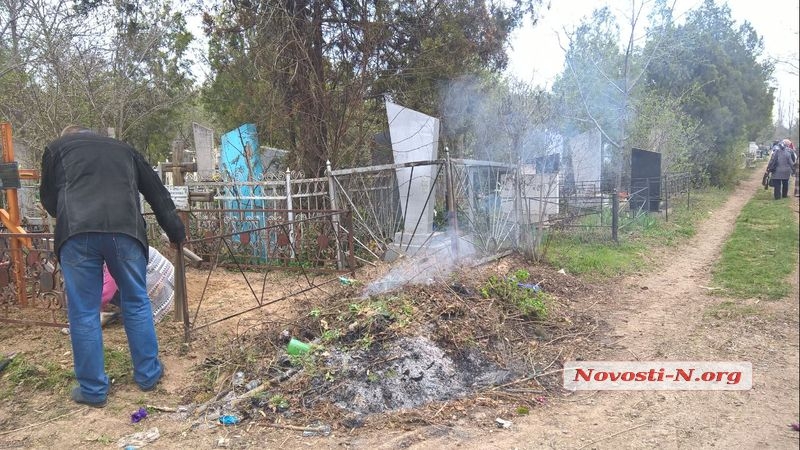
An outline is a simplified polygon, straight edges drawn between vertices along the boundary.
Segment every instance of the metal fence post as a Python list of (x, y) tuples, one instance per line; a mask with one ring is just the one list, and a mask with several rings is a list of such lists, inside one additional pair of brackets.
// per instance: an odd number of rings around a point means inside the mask
[[(334, 235), (336, 250), (337, 270), (343, 270), (343, 257), (341, 249), (341, 245), (339, 239), (339, 226), (340, 220), (338, 212), (332, 216), (332, 224), (334, 231)], [(328, 179), (328, 190), (330, 201), (330, 206), (332, 210), (338, 210), (334, 178), (332, 174), (332, 168), (330, 160), (326, 160), (326, 175)]]
[(186, 292), (186, 283), (183, 247), (183, 243), (179, 243), (175, 252), (174, 265), (174, 295), (175, 299), (174, 310), (174, 315), (175, 321), (183, 322), (184, 326), (184, 338), (188, 343), (189, 331), (189, 323), (188, 304)]
[(291, 258), (295, 260), (295, 246), (294, 231), (292, 198), (291, 177), (291, 172), (287, 166), (285, 177), (287, 206), (288, 213), (287, 214), (287, 219), (289, 223), (289, 240), (291, 252)]
[(445, 146), (445, 163), (446, 187), (448, 203), (448, 219), (451, 226), (451, 242), (454, 260), (458, 258), (459, 251), (458, 247), (459, 231), (457, 213), (457, 209), (455, 205), (455, 195), (453, 185), (453, 178), (449, 148)]
[(669, 220), (669, 182), (668, 177), (669, 176), (665, 175), (664, 180), (664, 186), (665, 210), (665, 221), (668, 222)]
[(619, 197), (618, 192), (615, 188), (612, 192), (612, 222), (611, 226), (612, 230), (612, 239), (614, 242), (618, 242), (619, 214)]

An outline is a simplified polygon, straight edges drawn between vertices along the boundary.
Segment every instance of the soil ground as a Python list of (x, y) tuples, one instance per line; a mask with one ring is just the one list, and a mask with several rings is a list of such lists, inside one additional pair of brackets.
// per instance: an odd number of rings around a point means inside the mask
[[(712, 295), (710, 269), (716, 260), (740, 210), (759, 186), (760, 173), (742, 183), (723, 207), (709, 216), (690, 243), (658, 256), (659, 268), (646, 275), (625, 277), (614, 300), (595, 306), (614, 328), (611, 335), (617, 340), (600, 354), (604, 360), (679, 361), (751, 361), (753, 366), (753, 390), (740, 392), (704, 391), (595, 392), (570, 396), (521, 418), (508, 430), (477, 427), (468, 420), (458, 420), (453, 427), (435, 427), (379, 436), (360, 437), (346, 442), (361, 448), (542, 448), (798, 448), (798, 433), (788, 426), (800, 418), (800, 361), (798, 357), (798, 272), (792, 273), (793, 293), (789, 298), (772, 302), (745, 301), (753, 314), (714, 315), (713, 310), (725, 300)], [(797, 198), (792, 198), (793, 208), (798, 211)]]
[[(709, 288), (712, 268), (742, 206), (759, 187), (760, 177), (757, 173), (743, 182), (719, 210), (712, 212), (689, 243), (651, 256), (656, 268), (648, 273), (629, 276), (596, 287), (576, 281), (574, 310), (581, 316), (593, 317), (603, 330), (591, 335), (592, 347), (572, 336), (550, 360), (561, 363), (567, 356), (606, 360), (677, 361), (751, 361), (753, 366), (753, 390), (743, 391), (590, 392), (573, 394), (551, 389), (546, 395), (518, 393), (507, 404), (490, 394), (478, 392), (465, 399), (437, 403), (409, 411), (367, 417), (364, 426), (350, 430), (336, 426), (327, 437), (303, 437), (300, 431), (273, 427), (256, 417), (237, 426), (199, 424), (177, 414), (156, 412), (139, 424), (131, 424), (130, 414), (143, 404), (175, 407), (193, 401), (193, 386), (201, 383), (202, 372), (198, 369), (209, 355), (242, 352), (242, 336), (266, 324), (277, 327), (297, 322), (297, 313), (329, 297), (335, 297), (340, 287), (332, 283), (297, 297), (209, 327), (189, 349), (181, 344), (182, 332), (176, 323), (159, 324), (162, 354), (169, 371), (156, 393), (141, 393), (128, 379), (117, 382), (104, 409), (76, 407), (62, 391), (20, 389), (0, 400), (0, 448), (110, 448), (122, 437), (157, 426), (161, 435), (147, 448), (409, 448), (422, 449), (455, 448), (496, 449), (527, 448), (798, 448), (800, 434), (788, 426), (800, 419), (800, 348), (797, 270), (792, 276), (793, 290), (789, 297), (778, 301), (741, 300), (738, 307), (730, 307)], [(0, 327), (0, 353), (20, 351), (30, 360), (71, 369), (69, 341), (55, 329)], [(232, 275), (211, 282), (198, 324), (224, 316), (229, 303), (251, 302), (262, 287), (251, 280), (251, 286)], [(310, 283), (301, 276), (274, 274), (268, 281), (274, 296), (297, 291)], [(119, 327), (106, 330), (106, 346), (125, 351), (125, 338)], [(202, 273), (190, 273), (189, 298), (199, 298), (206, 283)], [(524, 415), (515, 414), (514, 404), (521, 394), (537, 405)], [(488, 264), (485, 270), (501, 273), (513, 268), (513, 261), (501, 260)], [(514, 422), (509, 429), (499, 429), (494, 423), (497, 416)], [(800, 211), (796, 198), (791, 199), (792, 209)], [(320, 284), (331, 276), (309, 280)]]

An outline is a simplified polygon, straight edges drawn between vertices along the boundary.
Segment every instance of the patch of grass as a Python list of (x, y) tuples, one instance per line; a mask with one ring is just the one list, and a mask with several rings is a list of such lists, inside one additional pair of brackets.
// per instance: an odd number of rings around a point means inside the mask
[(217, 381), (222, 374), (222, 370), (220, 366), (212, 366), (204, 369), (201, 378), (202, 382), (201, 384), (206, 392), (213, 392), (216, 385)]
[(341, 333), (337, 327), (333, 329), (329, 329), (324, 331), (321, 336), (322, 343), (328, 343), (333, 342), (339, 339), (341, 335)]
[(319, 374), (321, 368), (320, 361), (318, 361), (317, 356), (313, 350), (308, 352), (295, 355), (289, 355), (289, 360), (292, 365), (301, 369), (308, 377), (313, 377)]
[[(552, 266), (562, 268), (573, 274), (580, 274), (599, 279), (613, 277), (647, 269), (648, 265), (646, 255), (649, 248), (676, 246), (696, 234), (697, 225), (709, 216), (712, 210), (717, 208), (726, 200), (730, 193), (730, 189), (706, 188), (692, 190), (687, 204), (687, 197), (673, 198), (669, 205), (668, 222), (666, 215), (657, 215), (645, 214), (628, 223), (624, 223), (618, 234), (619, 244), (610, 240), (610, 228), (601, 228), (603, 234), (587, 236), (576, 233), (550, 235), (547, 242), (546, 261)], [(599, 218), (587, 218), (596, 222), (587, 225), (599, 225)], [(607, 224), (611, 222), (610, 217), (605, 217), (603, 223)]]
[(565, 235), (552, 238), (549, 244), (547, 259), (548, 263), (554, 267), (561, 268), (573, 274), (582, 274), (600, 278), (611, 277), (639, 270), (645, 266), (644, 254), (647, 248), (641, 243), (623, 240), (618, 244), (611, 242), (584, 242), (572, 236)]
[(697, 225), (710, 216), (713, 210), (722, 205), (727, 199), (731, 193), (731, 189), (724, 189), (710, 187), (699, 190), (693, 190), (690, 195), (688, 204), (686, 197), (672, 199), (669, 206), (668, 221), (663, 217), (659, 217), (656, 225), (641, 230), (640, 234), (648, 245), (655, 245), (674, 246), (695, 235), (697, 230)]
[(117, 441), (113, 438), (104, 434), (103, 434), (101, 435), (95, 439), (95, 441), (103, 445), (108, 445)]
[(286, 410), (290, 407), (288, 400), (283, 395), (279, 394), (274, 394), (276, 395), (272, 395), (268, 401), (268, 404), (275, 410)]
[(8, 373), (8, 381), (17, 386), (26, 386), (35, 389), (46, 389), (56, 391), (66, 390), (67, 388), (74, 379), (74, 375), (71, 369), (67, 369), (54, 362), (47, 361), (40, 365), (31, 362), (22, 356), (17, 356), (11, 363), (6, 370)]
[(496, 298), (508, 305), (515, 307), (522, 315), (537, 318), (545, 318), (547, 315), (547, 308), (546, 303), (550, 298), (547, 294), (540, 290), (536, 291), (526, 286), (530, 276), (528, 271), (521, 269), (516, 271), (510, 276), (503, 278), (495, 276), (490, 277), (480, 290), (484, 298)]
[(736, 221), (735, 229), (723, 248), (721, 257), (713, 271), (713, 284), (722, 288), (720, 295), (737, 298), (757, 298), (773, 300), (784, 298), (791, 292), (791, 285), (786, 279), (795, 270), (800, 242), (797, 217), (788, 204), (789, 200), (773, 201), (771, 190), (759, 190), (755, 197), (746, 204)]
[(70, 369), (64, 368), (56, 363), (48, 361), (43, 364), (43, 376), (37, 387), (40, 387), (53, 390), (65, 390), (74, 380), (74, 372)]
[(726, 300), (717, 305), (712, 306), (707, 310), (706, 314), (714, 318), (722, 320), (739, 319), (745, 317), (758, 315), (758, 309), (751, 305), (740, 305), (734, 301)]
[(131, 358), (127, 350), (120, 350), (106, 347), (104, 350), (105, 366), (108, 378), (113, 382), (116, 383), (129, 377), (133, 370)]

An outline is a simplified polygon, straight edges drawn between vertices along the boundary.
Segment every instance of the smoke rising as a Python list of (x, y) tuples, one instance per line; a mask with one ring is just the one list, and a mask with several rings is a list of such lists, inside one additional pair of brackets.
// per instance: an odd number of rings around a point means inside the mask
[(457, 254), (453, 246), (454, 232), (449, 232), (433, 234), (426, 244), (412, 254), (407, 254), (394, 262), (389, 272), (385, 275), (367, 285), (362, 293), (362, 297), (381, 295), (410, 285), (430, 285), (437, 281), (445, 279), (459, 266), (470, 262), (475, 254), (474, 246), (463, 238), (458, 239), (458, 244)]

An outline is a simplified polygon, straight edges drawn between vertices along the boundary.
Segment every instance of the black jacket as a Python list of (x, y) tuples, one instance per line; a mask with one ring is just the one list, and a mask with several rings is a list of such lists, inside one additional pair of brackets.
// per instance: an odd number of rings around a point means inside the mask
[(47, 212), (56, 219), (55, 240), (56, 255), (60, 255), (60, 248), (64, 241), (76, 234), (90, 232), (115, 232), (130, 235), (141, 242), (146, 253), (148, 248), (145, 220), (141, 214), (140, 192), (151, 206), (159, 224), (167, 234), (171, 242), (177, 243), (185, 240), (185, 229), (168, 192), (157, 175), (140, 153), (126, 143), (89, 132), (80, 132), (66, 135), (53, 141), (46, 146), (42, 157), (41, 172), (40, 199)]

